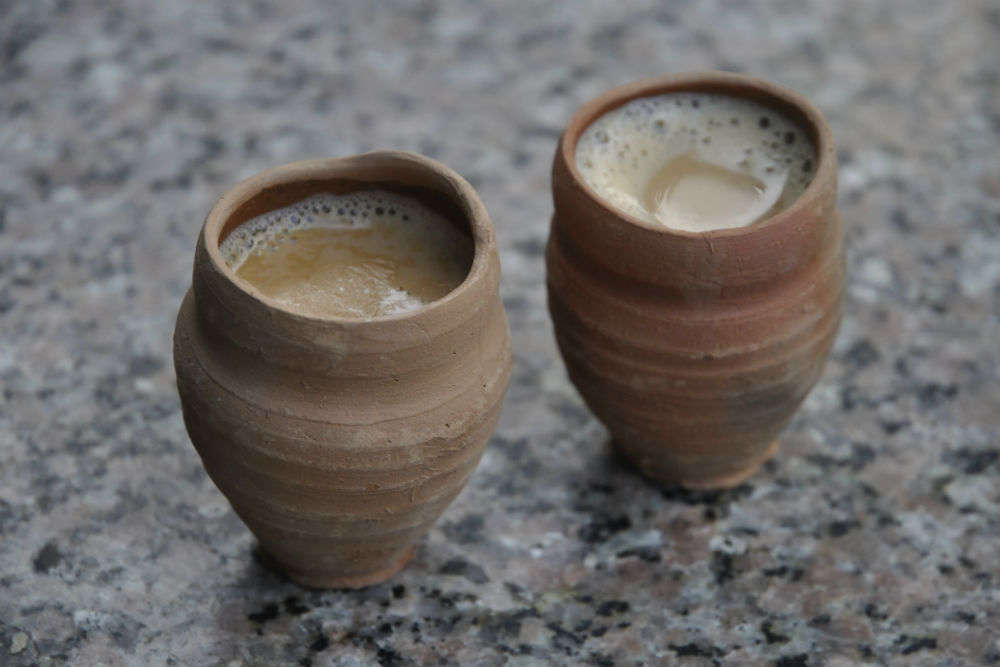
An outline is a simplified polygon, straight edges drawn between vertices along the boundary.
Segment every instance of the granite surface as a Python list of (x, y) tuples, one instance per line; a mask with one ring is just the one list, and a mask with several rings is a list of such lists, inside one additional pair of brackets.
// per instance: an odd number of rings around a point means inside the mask
[[(1000, 17), (996, 3), (901, 0), (894, 2), (646, 2), (330, 3), (306, 0), (98, 2), (0, 1), (0, 664), (7, 665), (700, 665), (1000, 665)], [(205, 474), (182, 426), (170, 357), (173, 320), (187, 285), (196, 233), (209, 206), (231, 183), (265, 168), (300, 158), (349, 154), (378, 147), (414, 149), (454, 166), (478, 188), (496, 223), (516, 357), (513, 381), (497, 433), (470, 483), (395, 580), (357, 592), (303, 590), (263, 568), (253, 556), (253, 540)], [(756, 73), (802, 91), (825, 112), (837, 138), (841, 162), (840, 209), (848, 232), (850, 281), (844, 323), (824, 376), (782, 439), (782, 453), (747, 484), (726, 493), (690, 493), (648, 485), (610, 457), (606, 435), (568, 383), (545, 310), (542, 251), (551, 209), (547, 175), (558, 132), (576, 106), (606, 88), (646, 75), (711, 67)]]

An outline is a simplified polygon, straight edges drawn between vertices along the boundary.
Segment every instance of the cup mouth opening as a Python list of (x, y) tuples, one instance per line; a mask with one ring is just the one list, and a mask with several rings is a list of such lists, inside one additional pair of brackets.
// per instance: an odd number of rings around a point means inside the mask
[[(399, 151), (377, 151), (349, 157), (299, 161), (278, 166), (261, 172), (242, 181), (225, 193), (211, 209), (202, 232), (204, 246), (215, 269), (248, 297), (291, 318), (325, 324), (363, 325), (407, 320), (427, 316), (446, 308), (487, 272), (493, 233), (487, 212), (471, 185), (449, 167), (419, 154)], [(223, 258), (219, 245), (241, 224), (256, 217), (294, 204), (313, 195), (323, 193), (342, 194), (373, 189), (385, 190), (413, 197), (469, 234), (474, 244), (470, 266), (461, 283), (443, 296), (412, 310), (372, 317), (319, 316), (295, 310), (266, 295), (250, 283), (239, 277)]]
[[(764, 228), (798, 216), (800, 212), (811, 207), (831, 177), (835, 178), (835, 151), (831, 132), (820, 111), (805, 98), (791, 90), (757, 77), (720, 71), (702, 71), (642, 79), (609, 90), (587, 102), (574, 113), (561, 138), (559, 148), (560, 158), (578, 188), (606, 214), (617, 217), (632, 225), (658, 234), (699, 241), (709, 237), (715, 238), (738, 237), (753, 234)], [(774, 110), (797, 124), (807, 135), (816, 148), (816, 169), (804, 191), (788, 206), (773, 214), (744, 226), (701, 231), (688, 231), (655, 224), (619, 209), (599, 195), (588, 183), (576, 166), (576, 146), (581, 135), (598, 118), (636, 99), (675, 92), (694, 92), (715, 93), (750, 99)]]

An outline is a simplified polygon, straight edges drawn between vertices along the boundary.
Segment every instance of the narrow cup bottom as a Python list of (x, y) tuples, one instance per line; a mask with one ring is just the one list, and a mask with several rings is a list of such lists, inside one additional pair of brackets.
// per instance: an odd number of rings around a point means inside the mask
[(644, 476), (660, 484), (675, 485), (694, 490), (707, 490), (731, 488), (737, 486), (755, 474), (762, 464), (777, 454), (779, 447), (777, 439), (759, 456), (749, 462), (743, 467), (735, 471), (719, 475), (705, 476), (690, 473), (673, 475), (664, 474), (662, 470), (653, 471), (648, 469), (632, 457), (614, 440), (613, 445), (622, 459), (628, 462)]
[(318, 589), (359, 589), (380, 583), (389, 579), (401, 571), (414, 555), (415, 548), (411, 545), (402, 551), (392, 559), (365, 573), (347, 576), (333, 572), (311, 571), (306, 572), (287, 567), (268, 553), (262, 545), (258, 545), (258, 555), (262, 563), (267, 567), (283, 574), (296, 583), (304, 587)]

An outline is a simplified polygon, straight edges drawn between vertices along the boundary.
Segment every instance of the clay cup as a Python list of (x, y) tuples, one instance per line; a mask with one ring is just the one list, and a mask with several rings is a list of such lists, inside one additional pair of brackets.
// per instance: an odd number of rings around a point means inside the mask
[[(659, 482), (695, 488), (720, 488), (739, 484), (777, 451), (777, 438), (819, 376), (840, 322), (845, 270), (842, 228), (835, 210), (837, 175), (836, 154), (830, 130), (819, 111), (800, 95), (763, 80), (735, 74), (708, 72), (644, 80), (609, 91), (579, 108), (561, 137), (554, 159), (552, 178), (554, 210), (546, 255), (548, 302), (558, 345), (571, 379), (593, 413), (609, 428), (615, 449), (645, 475)], [(817, 165), (811, 184), (792, 205), (747, 227), (697, 233), (673, 230), (645, 222), (609, 206), (586, 184), (575, 164), (576, 141), (593, 120), (631, 99), (677, 91), (701, 91), (748, 97), (792, 119), (806, 131), (817, 149)]]
[[(175, 368), (186, 427), (210, 477), (257, 538), (264, 558), (295, 581), (310, 587), (359, 587), (382, 581), (397, 572), (411, 556), (415, 540), (425, 533), (465, 485), (496, 425), (510, 375), (511, 351), (508, 327), (499, 292), (500, 265), (494, 233), (488, 214), (471, 186), (454, 171), (430, 159), (410, 153), (378, 152), (347, 158), (297, 162), (266, 171), (234, 186), (211, 210), (200, 233), (195, 254), (192, 286), (181, 305), (174, 337)], [(444, 297), (412, 312), (367, 320), (306, 317), (283, 307), (234, 275), (219, 253), (219, 242), (242, 221), (322, 192), (341, 193), (375, 187), (411, 193), (468, 229), (474, 241), (474, 258), (465, 282)]]

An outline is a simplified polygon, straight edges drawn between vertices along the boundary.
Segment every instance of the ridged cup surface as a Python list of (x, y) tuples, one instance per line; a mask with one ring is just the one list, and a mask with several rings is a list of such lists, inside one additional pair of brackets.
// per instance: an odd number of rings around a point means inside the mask
[[(555, 209), (546, 253), (548, 301), (557, 341), (572, 380), (593, 413), (609, 428), (616, 448), (644, 474), (656, 480), (698, 488), (726, 487), (741, 482), (776, 450), (776, 439), (819, 376), (840, 321), (845, 266), (841, 226), (836, 213), (836, 155), (832, 137), (819, 111), (801, 97), (775, 85), (751, 77), (713, 72), (647, 80), (612, 90), (579, 109), (562, 136), (554, 158), (552, 182)], [(799, 122), (817, 146), (817, 168), (811, 185), (790, 207), (749, 227), (698, 233), (670, 230), (622, 213), (603, 201), (586, 185), (574, 162), (577, 138), (595, 118), (635, 98), (683, 90), (721, 93), (752, 98)]]
[[(214, 206), (198, 239), (191, 287), (178, 314), (174, 340), (175, 365), (185, 424), (209, 475), (259, 541), (266, 559), (301, 584), (318, 587), (356, 587), (382, 581), (406, 564), (416, 539), (425, 533), (467, 482), (496, 424), (510, 375), (511, 353), (508, 326), (498, 290), (500, 268), (492, 226), (483, 206), (469, 184), (443, 165), (411, 153), (382, 152), (341, 159), (300, 162), (269, 170), (236, 186)], [(288, 310), (233, 275), (218, 251), (219, 240), (242, 221), (318, 193), (386, 185), (436, 192), (437, 204), (467, 223), (475, 243), (475, 257), (467, 279), (446, 297), (413, 312), (371, 320), (310, 318)]]

